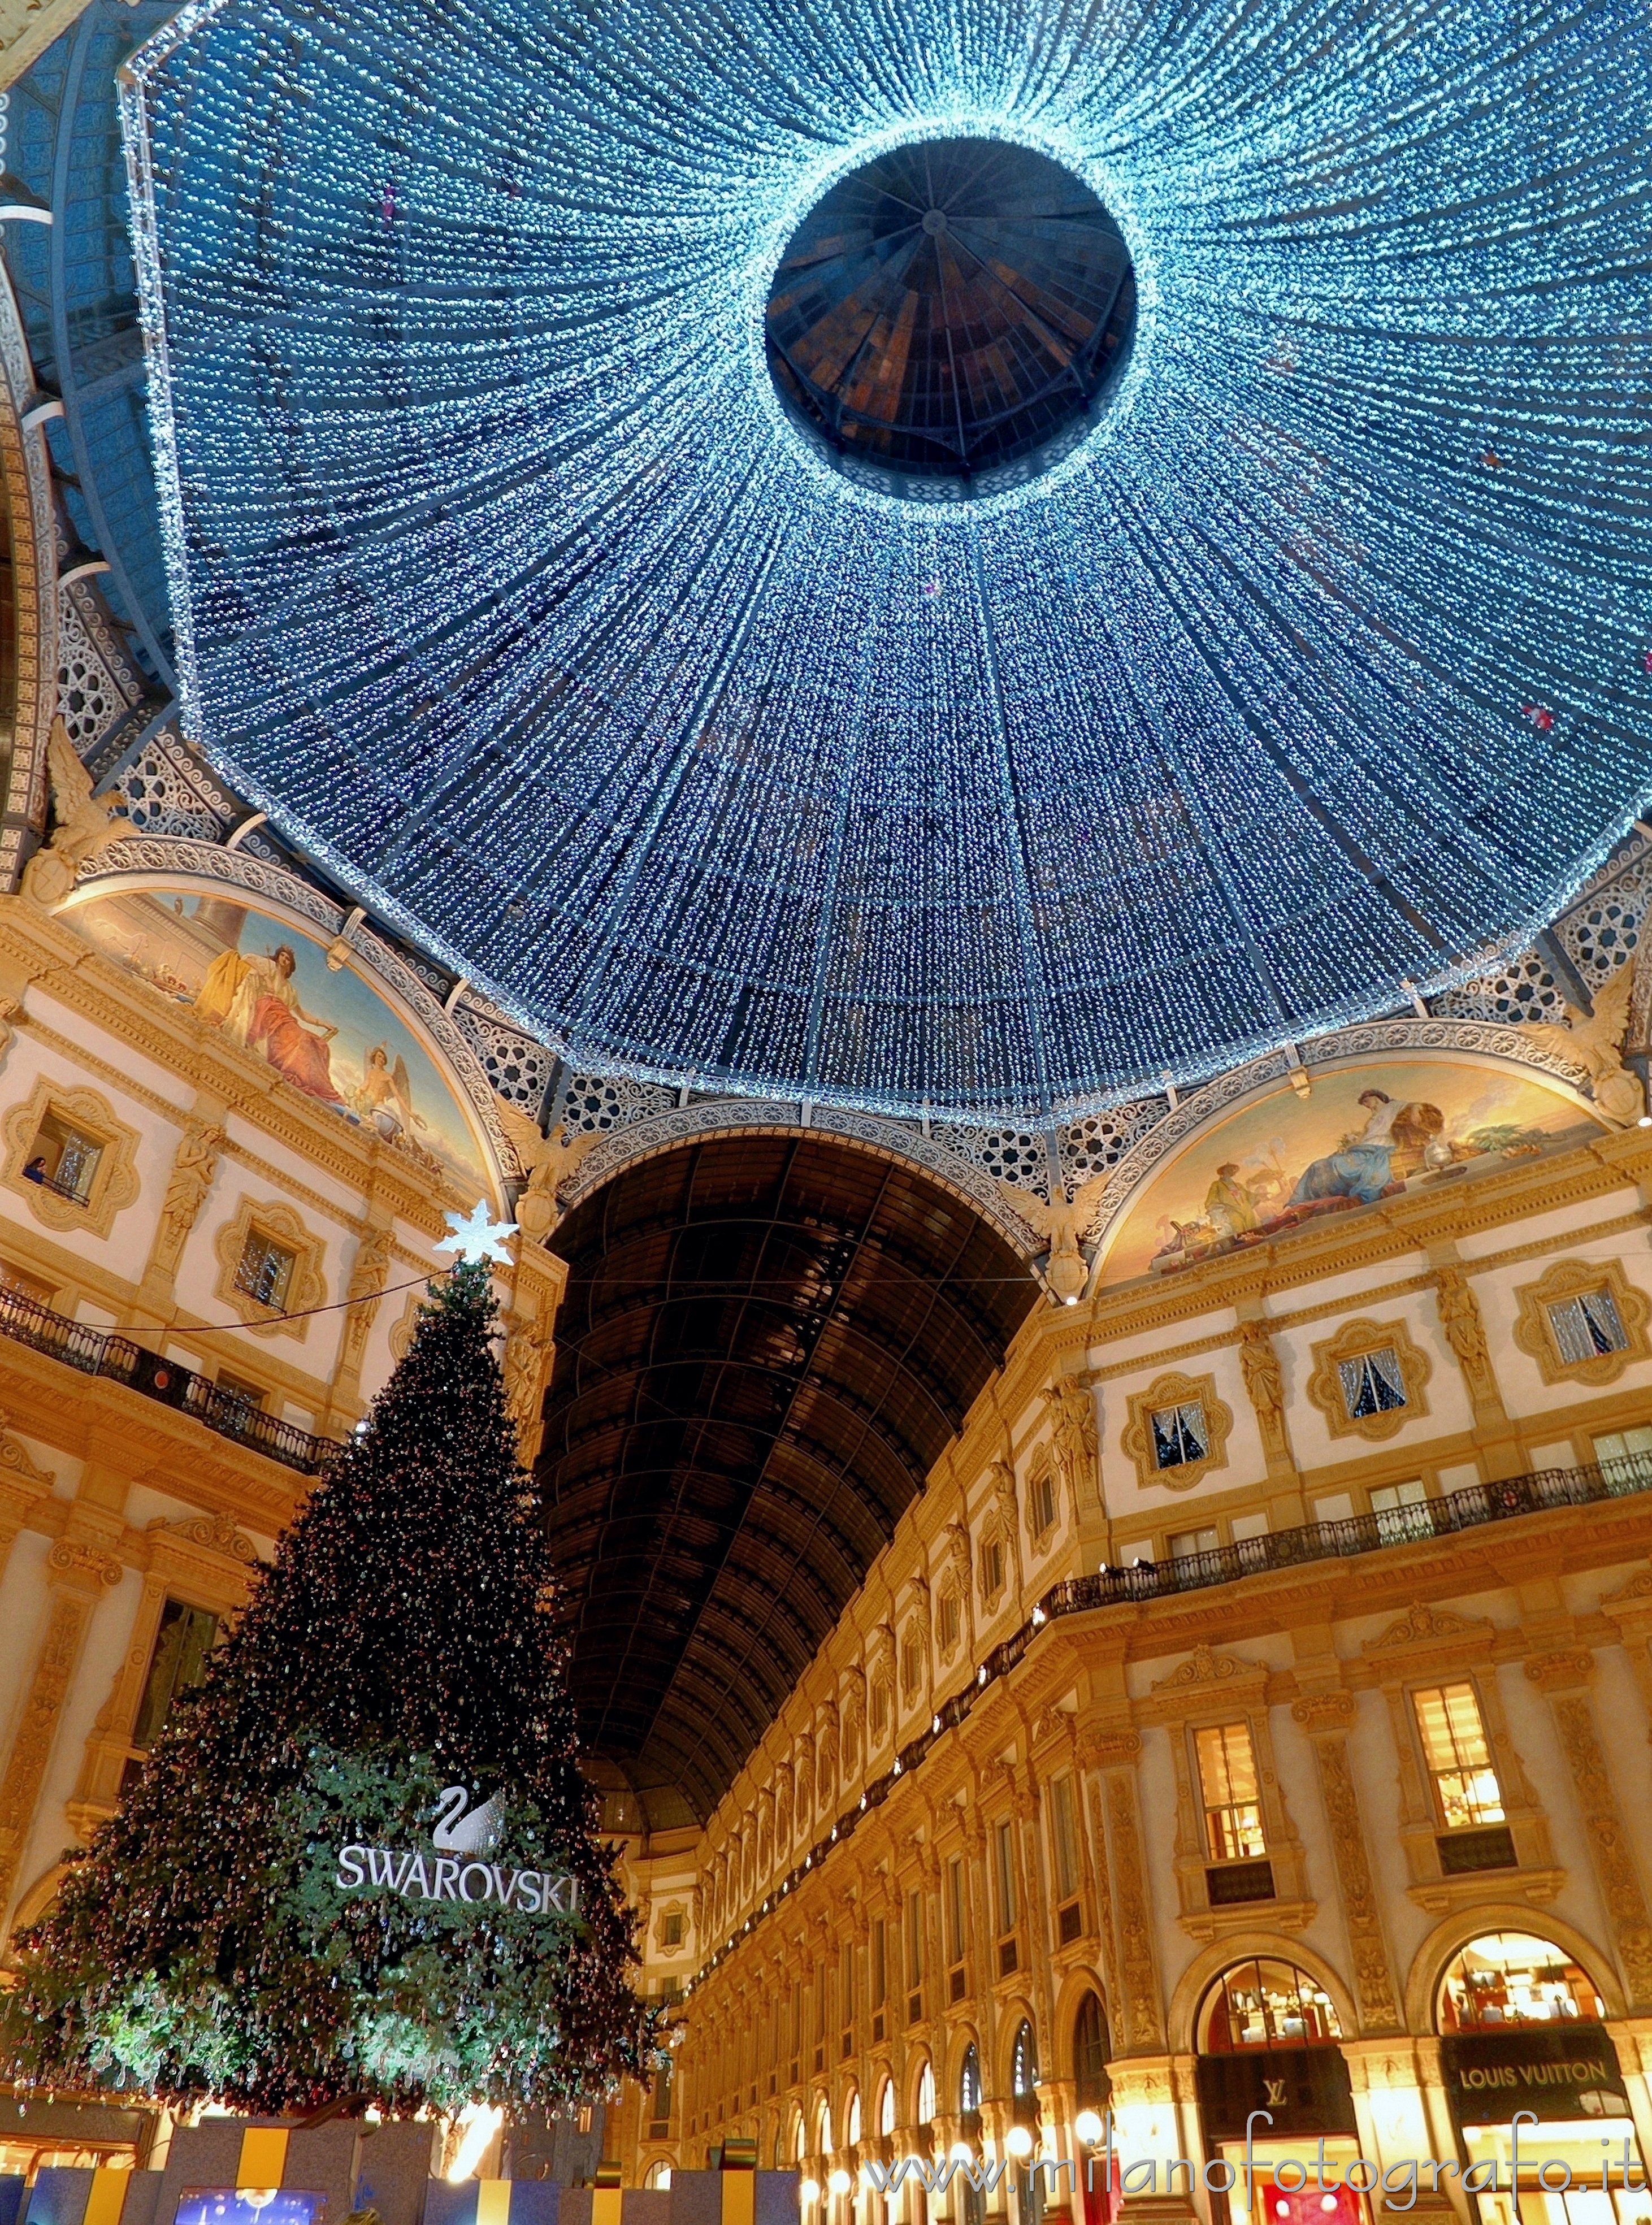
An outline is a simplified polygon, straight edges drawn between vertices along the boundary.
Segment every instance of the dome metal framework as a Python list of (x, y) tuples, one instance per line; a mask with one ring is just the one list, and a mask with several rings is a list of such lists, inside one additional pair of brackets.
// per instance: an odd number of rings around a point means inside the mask
[[(1129, 6), (1104, 41), (1080, 14), (954, 0), (781, 10), (744, 0), (687, 26), (671, 0), (529, 0), (515, 11), (219, 0), (187, 10), (133, 61), (123, 98), (178, 666), (191, 730), (234, 784), (339, 884), (581, 1064), (800, 1100), (1042, 1126), (1443, 988), (1550, 918), (1643, 802), (1652, 736), (1648, 163), (1652, 52), (1611, 9), (1405, 9), (1397, 0)], [(1051, 468), (1032, 450), (969, 483), (908, 471), (905, 493), (836, 467), (801, 440), (769, 375), (765, 312), (789, 240), (855, 172), (953, 141), (1011, 142), (1069, 172), (1117, 221), (1139, 289), (1128, 367)]]
[(766, 308), (767, 347), (774, 381), (801, 424), (835, 453), (883, 469), (883, 482), (900, 492), (913, 477), (972, 482), (1028, 456), (1054, 461), (1124, 365), (1134, 322), (1135, 279), (1123, 238), (1095, 195), (1048, 158), (1000, 141), (929, 141), (896, 149), (838, 184), (810, 213), (787, 246)]

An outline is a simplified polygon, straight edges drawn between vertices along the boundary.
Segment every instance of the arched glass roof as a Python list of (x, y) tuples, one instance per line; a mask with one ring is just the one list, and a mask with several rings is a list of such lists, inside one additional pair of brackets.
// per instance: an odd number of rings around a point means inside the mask
[[(797, 1098), (1040, 1117), (1213, 1070), (1276, 1042), (1388, 1009), (1548, 916), (1644, 796), (1652, 722), (1646, 403), (1648, 45), (1616, 10), (1451, 6), (1400, 19), (1350, 4), (1130, 8), (1102, 39), (1083, 11), (838, 0), (805, 10), (744, 0), (691, 19), (671, 0), (529, 0), (515, 10), (222, 0), (148, 51), (129, 102), (149, 306), (166, 349), (152, 391), (180, 665), (190, 722), (224, 769), (330, 872), (581, 1059)], [(864, 486), (811, 453), (786, 417), (765, 362), (764, 309), (787, 241), (839, 181), (908, 143), (1000, 137), (1058, 162), (1117, 219), (1140, 288), (1130, 363), (1100, 421), (1045, 475), (963, 503)]]

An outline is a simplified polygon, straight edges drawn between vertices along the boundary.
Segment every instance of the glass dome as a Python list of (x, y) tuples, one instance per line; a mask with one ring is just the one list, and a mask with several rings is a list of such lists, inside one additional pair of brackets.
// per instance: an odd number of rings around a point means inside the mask
[[(227, 779), (343, 889), (582, 1064), (786, 1099), (1019, 1125), (1073, 1115), (1409, 1005), (1543, 925), (1624, 830), (1652, 786), (1652, 452), (1645, 440), (1643, 136), (1652, 126), (1652, 48), (1610, 10), (1428, 14), (1400, 48), (1307, 31), (1288, 0), (1235, 10), (1205, 0), (1099, 40), (1080, 11), (842, 1), (826, 12), (737, 0), (692, 22), (661, 0), (529, 0), (505, 12), (221, 0), (184, 11), (133, 59), (123, 84), (163, 531), (187, 725)], [(924, 203), (928, 339), (854, 432), (868, 474), (802, 437), (770, 374), (769, 340), (798, 362), (894, 238), (877, 211), (927, 146), (959, 181)], [(789, 244), (817, 236), (838, 194), (846, 225), (829, 289), (769, 304)], [(991, 267), (991, 331), (934, 316), (943, 260), (964, 246)], [(828, 349), (789, 405), (805, 416), (860, 391)], [(971, 398), (959, 448), (923, 461), (940, 395)], [(1106, 299), (1123, 238), (1135, 267), (1133, 337)], [(995, 257), (969, 197), (989, 191), (1016, 223)], [(1054, 377), (1055, 303), (1071, 314), (1076, 381)], [(1059, 239), (1044, 223), (1041, 162), (1064, 181)], [(940, 384), (941, 339), (964, 333), (972, 362)]]
[(1003, 467), (1020, 463), (1027, 478), (1065, 453), (1127, 361), (1136, 300), (1133, 269), (1123, 234), (1092, 193), (1048, 156), (999, 141), (959, 138), (901, 146), (839, 182), (813, 210), (789, 240), (767, 302), (766, 337), (771, 377), (797, 422), (830, 453), (895, 491), (921, 494), (926, 480), (959, 494), (1008, 483)]

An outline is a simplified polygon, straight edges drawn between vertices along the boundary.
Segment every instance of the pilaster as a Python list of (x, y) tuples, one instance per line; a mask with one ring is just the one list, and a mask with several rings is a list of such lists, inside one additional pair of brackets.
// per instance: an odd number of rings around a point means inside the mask
[(47, 1620), (0, 1787), (0, 1921), (9, 1908), (19, 1880), (18, 1874), (60, 1721), (96, 1609), (102, 1597), (122, 1582), (123, 1564), (104, 1546), (86, 1537), (66, 1535), (53, 1544), (47, 1556)]

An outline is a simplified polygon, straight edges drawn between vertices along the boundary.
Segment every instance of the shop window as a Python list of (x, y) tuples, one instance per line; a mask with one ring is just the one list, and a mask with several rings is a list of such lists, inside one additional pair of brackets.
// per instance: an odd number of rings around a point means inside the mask
[(1206, 1459), (1210, 1442), (1203, 1402), (1196, 1401), (1152, 1410), (1149, 1420), (1155, 1467), (1163, 1472)]
[(920, 2127), (930, 2125), (934, 2120), (936, 2104), (935, 2084), (932, 2063), (926, 2058), (921, 2070), (916, 2090), (916, 2122)]
[(1435, 1803), (1442, 1872), (1450, 1874), (1516, 1867), (1517, 1854), (1504, 1820), (1503, 1800), (1475, 1689), (1465, 1682), (1415, 1691), (1413, 1703)]
[[(1605, 2006), (1588, 1975), (1554, 1943), (1525, 1933), (1482, 1934), (1460, 1950), (1444, 1972), (1436, 2000), (1441, 2080), (1468, 2166), (1497, 2166), (1496, 2190), (1477, 2197), (1483, 2225), (1636, 2225), (1646, 2211), (1645, 2176), (1620, 2061), (1605, 2021)], [(1537, 2120), (1522, 2130), (1518, 2183), (1511, 2188), (1510, 2096)]]
[(1202, 2052), (1221, 2054), (1248, 2048), (1324, 2044), (1341, 2038), (1339, 2022), (1330, 1998), (1307, 1973), (1283, 1961), (1254, 1959), (1232, 1967), (1206, 1996)]
[(1587, 1361), (1608, 1353), (1628, 1350), (1630, 1341), (1611, 1290), (1605, 1286), (1548, 1303), (1546, 1309), (1557, 1348), (1563, 1361), (1567, 1365)]
[(892, 2136), (896, 2129), (896, 2094), (893, 2079), (886, 2079), (880, 2092), (878, 2111), (878, 2128), (881, 2136), (886, 2138)]
[(1039, 2074), (1035, 2035), (1029, 2021), (1023, 2019), (1016, 2031), (1011, 2058), (1011, 2080), (1016, 2122), (1035, 2124), (1037, 2120), (1036, 2088)]
[(1075, 2018), (1073, 2044), (1073, 2072), (1077, 2102), (1080, 2108), (1099, 2108), (1107, 2100), (1111, 2088), (1106, 2071), (1109, 2047), (1104, 2016), (1098, 1997), (1093, 1993), (1086, 1993)]
[(41, 1118), (23, 1168), (24, 1177), (52, 1190), (55, 1195), (82, 1207), (90, 1202), (92, 1186), (106, 1146), (104, 1141), (72, 1122), (54, 1109), (48, 1109)]
[(1218, 1529), (1210, 1526), (1172, 1533), (1168, 1539), (1169, 1556), (1173, 1561), (1193, 1558), (1201, 1554), (1219, 1550), (1220, 1541)]
[(1605, 2006), (1586, 1972), (1552, 1943), (1529, 1934), (1499, 1932), (1476, 1937), (1452, 1960), (1440, 1982), (1436, 2015), (1441, 2033), (1499, 2031), (1509, 2027), (1603, 2020)]
[(969, 2127), (972, 2131), (978, 2130), (978, 2120), (982, 2095), (979, 2056), (976, 2046), (972, 2041), (966, 2049), (960, 2070), (959, 2103), (960, 2114), (966, 2119), (975, 2118), (976, 2122)]
[(1064, 1774), (1053, 1781), (1049, 1798), (1052, 1864), (1057, 1907), (1058, 1943), (1065, 1945), (1080, 1935), (1083, 1921), (1078, 1898), (1080, 1881), (1076, 1805), (1073, 1778)]
[(672, 2177), (672, 2166), (667, 2159), (659, 2158), (649, 2164), (644, 2176), (643, 2186), (647, 2190), (669, 2191)]
[(994, 1827), (992, 1840), (998, 1936), (998, 1975), (1006, 1975), (1018, 1968), (1017, 1943), (1014, 1937), (1017, 1917), (1016, 1859), (1013, 1821), (1003, 1821)]
[(296, 1255), (253, 1226), (247, 1233), (235, 1274), (235, 1287), (259, 1304), (276, 1312), (284, 1308), (296, 1262)]
[(1426, 1483), (1421, 1480), (1411, 1480), (1396, 1484), (1373, 1487), (1369, 1493), (1370, 1511), (1376, 1518), (1378, 1537), (1383, 1543), (1402, 1543), (1434, 1535), (1434, 1520)]
[(1052, 1474), (1047, 1468), (1034, 1475), (1029, 1488), (1029, 1520), (1032, 1535), (1035, 1541), (1043, 1538), (1055, 1524), (1054, 1489)]
[(206, 1659), (217, 1640), (219, 1619), (211, 1612), (168, 1597), (164, 1603), (132, 1735), (132, 1746), (146, 1753), (161, 1735), (179, 1694), (199, 1685), (204, 1676)]
[(1338, 1360), (1337, 1370), (1345, 1411), (1350, 1421), (1358, 1421), (1404, 1407), (1408, 1403), (1404, 1379), (1397, 1353), (1390, 1346)]

